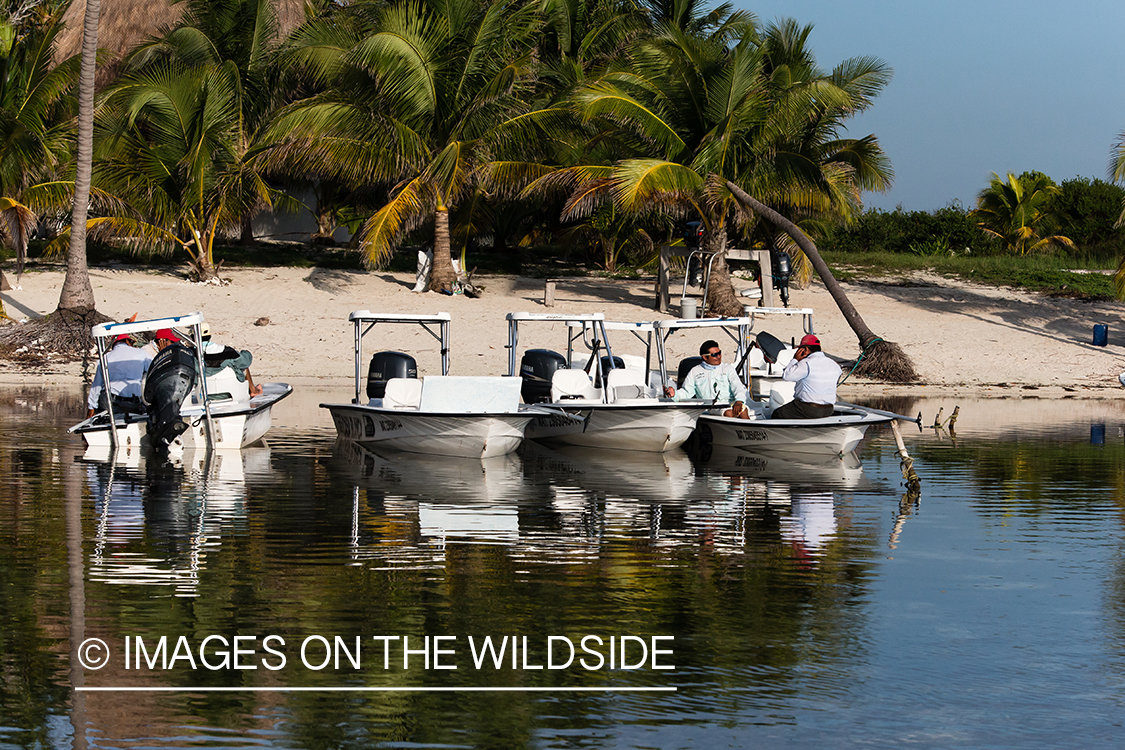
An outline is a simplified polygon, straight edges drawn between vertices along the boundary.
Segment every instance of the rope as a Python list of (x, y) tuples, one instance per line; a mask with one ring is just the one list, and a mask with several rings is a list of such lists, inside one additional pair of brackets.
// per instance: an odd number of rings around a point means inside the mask
[(864, 358), (868, 349), (877, 342), (882, 342), (883, 339), (876, 337), (867, 343), (855, 361), (852, 367), (838, 383), (837, 385), (841, 385), (844, 384), (860, 365)]

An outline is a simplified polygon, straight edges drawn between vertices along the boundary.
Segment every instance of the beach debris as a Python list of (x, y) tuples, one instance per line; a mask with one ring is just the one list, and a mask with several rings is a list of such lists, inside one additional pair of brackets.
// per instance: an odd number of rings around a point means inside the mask
[(257, 319), (254, 323), (255, 326), (266, 326), (270, 324), (270, 319), (264, 316)]

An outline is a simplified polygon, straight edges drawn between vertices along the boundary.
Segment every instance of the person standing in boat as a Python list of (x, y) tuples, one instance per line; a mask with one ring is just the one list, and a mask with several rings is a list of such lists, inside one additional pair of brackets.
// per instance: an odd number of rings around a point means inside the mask
[(784, 381), (795, 382), (794, 400), (774, 410), (771, 419), (812, 419), (832, 416), (835, 404), (837, 384), (842, 373), (841, 368), (822, 352), (819, 337), (808, 333), (802, 339), (793, 359), (783, 370), (782, 377)]
[(247, 382), (250, 397), (260, 395), (263, 391), (262, 386), (255, 385), (249, 368), (252, 363), (252, 353), (247, 350), (238, 351), (231, 347), (211, 341), (211, 333), (208, 323), (203, 323), (201, 327), (201, 336), (204, 347), (204, 354), (205, 376), (210, 376), (218, 373), (225, 367), (230, 367), (240, 382)]
[[(129, 342), (130, 334), (118, 334), (105, 355), (105, 362), (109, 372), (109, 387), (116, 405), (120, 402), (119, 410), (140, 413), (144, 411), (141, 388), (144, 376), (152, 360), (152, 356), (142, 349), (131, 346)], [(88, 403), (87, 418), (92, 417), (97, 409), (107, 409), (107, 401), (104, 391), (105, 377), (99, 364), (90, 388)]]
[(696, 399), (702, 399), (717, 402), (732, 403), (731, 408), (724, 412), (723, 416), (749, 419), (749, 412), (744, 402), (747, 398), (747, 390), (740, 380), (734, 366), (722, 362), (722, 352), (717, 342), (713, 340), (707, 340), (700, 346), (700, 352), (703, 362), (690, 370), (678, 390), (669, 386), (665, 388), (665, 395), (677, 401)]

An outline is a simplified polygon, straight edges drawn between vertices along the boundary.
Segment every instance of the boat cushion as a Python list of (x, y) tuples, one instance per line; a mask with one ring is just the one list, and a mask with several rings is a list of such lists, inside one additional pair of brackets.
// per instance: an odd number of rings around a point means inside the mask
[(420, 385), (421, 398), (419, 408), (425, 412), (456, 413), (515, 413), (519, 411), (520, 393), (523, 379), (516, 377), (490, 376), (425, 376)]
[(644, 383), (644, 377), (642, 373), (636, 370), (615, 370), (609, 372), (607, 379), (611, 402), (629, 399), (643, 399), (650, 395)]
[(551, 400), (555, 402), (571, 400), (595, 400), (600, 401), (600, 395), (594, 387), (588, 374), (580, 369), (557, 370), (552, 377), (551, 388)]
[(422, 381), (411, 378), (392, 378), (386, 382), (386, 389), (383, 399), (383, 408), (408, 409), (418, 409), (420, 404), (422, 392)]

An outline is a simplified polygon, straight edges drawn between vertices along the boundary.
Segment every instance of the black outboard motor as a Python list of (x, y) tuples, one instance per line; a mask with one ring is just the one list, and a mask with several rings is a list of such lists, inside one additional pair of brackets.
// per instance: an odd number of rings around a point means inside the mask
[(521, 384), (521, 394), (525, 404), (544, 403), (549, 402), (551, 398), (551, 380), (556, 371), (570, 368), (564, 356), (555, 351), (544, 349), (532, 349), (525, 352), (521, 360), (520, 370)]
[(387, 381), (393, 378), (405, 378), (418, 379), (416, 360), (411, 356), (402, 352), (392, 351), (375, 352), (370, 361), (366, 390), (368, 398), (384, 398)]
[(779, 292), (784, 307), (788, 308), (789, 294), (789, 282), (792, 272), (791, 258), (787, 252), (783, 251), (775, 251), (771, 253), (771, 260), (773, 283), (775, 287)]
[(678, 388), (683, 387), (684, 383), (689, 372), (703, 362), (702, 357), (698, 356), (686, 357), (679, 363), (676, 382)]
[(189, 427), (188, 423), (182, 419), (180, 413), (183, 403), (193, 390), (197, 379), (196, 358), (193, 350), (179, 343), (173, 343), (161, 350), (153, 359), (146, 374), (143, 389), (143, 400), (149, 405), (147, 432), (151, 444), (155, 449), (164, 450)]

